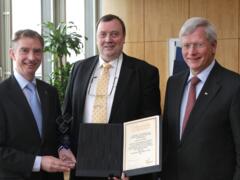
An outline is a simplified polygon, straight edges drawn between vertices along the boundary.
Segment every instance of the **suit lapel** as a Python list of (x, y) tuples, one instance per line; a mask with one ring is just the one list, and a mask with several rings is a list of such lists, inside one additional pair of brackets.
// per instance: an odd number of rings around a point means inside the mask
[(46, 128), (46, 123), (47, 125), (46, 121), (48, 116), (50, 112), (49, 111), (50, 108), (49, 107), (51, 104), (49, 95), (46, 89), (43, 86), (41, 82), (40, 84), (38, 79), (37, 81), (37, 88), (39, 96), (41, 102), (42, 116), (42, 139), (44, 139), (45, 132)]
[(218, 83), (222, 80), (221, 79), (218, 72), (220, 66), (217, 64), (215, 64), (214, 68), (213, 68), (208, 77), (198, 97), (191, 113), (186, 127), (184, 133), (182, 137), (182, 141), (183, 141), (189, 137), (189, 136), (194, 129), (202, 120), (200, 117), (203, 117), (207, 107), (209, 106), (209, 104), (214, 98), (219, 91), (221, 87), (222, 86)]
[(118, 106), (123, 98), (123, 96), (127, 94), (127, 90), (133, 73), (133, 70), (131, 66), (131, 63), (126, 55), (123, 55), (123, 60), (119, 77), (117, 85), (116, 90), (114, 97), (112, 108), (110, 116), (110, 122), (112, 123), (115, 118), (113, 116), (117, 114), (116, 112), (118, 108)]
[[(96, 65), (98, 61), (98, 56), (95, 56), (95, 57), (85, 60), (82, 62), (77, 62), (81, 64), (75, 64), (71, 74), (72, 85), (71, 83), (68, 91), (70, 90), (71, 93), (73, 93), (71, 98), (73, 98), (72, 101), (77, 105), (71, 111), (72, 114), (79, 117), (72, 117), (77, 120), (75, 121), (74, 119), (72, 126), (73, 126), (72, 133), (74, 134), (78, 134), (80, 123), (83, 123), (83, 116), (86, 97), (87, 92), (89, 83), (91, 83), (90, 80)], [(80, 91), (79, 92), (79, 88), (79, 87), (84, 90)], [(69, 107), (64, 107), (65, 110)], [(74, 93), (72, 92), (77, 91)]]
[[(177, 136), (177, 141), (179, 141), (180, 134), (180, 114), (182, 98), (183, 94), (186, 84), (187, 79), (189, 75), (189, 71), (187, 71), (184, 75), (179, 78), (175, 84), (174, 90), (178, 89), (182, 89), (180, 91), (176, 91), (176, 95), (175, 99), (174, 97), (175, 103), (175, 105), (173, 111), (172, 111), (175, 116), (175, 118), (173, 119), (178, 119), (179, 121), (174, 121), (175, 125), (175, 128), (177, 133), (176, 138)], [(174, 94), (175, 94), (175, 93), (172, 93), (169, 95)]]
[(87, 92), (89, 83), (92, 83), (88, 81), (92, 80), (91, 79), (91, 77), (96, 66), (99, 58), (100, 57), (96, 56), (92, 59), (89, 59), (87, 60), (80, 66), (81, 70), (79, 71), (77, 69), (77, 72), (82, 72), (80, 76), (78, 73), (74, 75), (77, 76), (74, 78), (78, 84), (75, 83), (75, 86), (80, 87), (85, 91), (78, 91), (79, 95), (76, 96), (77, 100), (77, 102), (81, 102), (82, 103), (77, 103), (75, 104), (79, 104), (80, 107), (78, 107), (79, 114), (81, 114), (82, 116), (77, 118), (83, 120), (83, 114), (83, 113), (86, 97)]
[[(9, 98), (15, 105), (16, 103), (16, 107), (18, 107), (21, 109), (21, 113), (24, 114), (25, 122), (28, 121), (27, 123), (29, 127), (29, 128), (33, 129), (37, 129), (33, 132), (38, 132), (37, 124), (36, 123), (33, 114), (26, 98), (21, 88), (16, 80), (14, 76), (11, 76), (9, 80), (10, 80), (10, 87), (8, 92)], [(40, 138), (39, 133), (35, 135), (38, 135)]]

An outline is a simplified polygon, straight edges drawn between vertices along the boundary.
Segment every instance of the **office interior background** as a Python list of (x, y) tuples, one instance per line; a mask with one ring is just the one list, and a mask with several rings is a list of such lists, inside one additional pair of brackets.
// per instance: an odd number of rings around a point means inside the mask
[[(8, 50), (13, 33), (17, 30), (25, 28), (29, 28), (34, 29), (43, 34), (40, 24), (47, 21), (51, 21), (55, 23), (73, 21), (79, 27), (81, 34), (88, 38), (84, 46), (84, 51), (79, 57), (71, 56), (68, 60), (71, 62), (97, 54), (95, 39), (95, 27), (97, 19), (103, 15), (109, 13), (116, 14), (124, 20), (127, 30), (126, 40), (124, 52), (132, 56), (143, 59), (159, 68), (160, 76), (161, 102), (163, 105), (166, 82), (171, 72), (172, 65), (169, 53), (171, 49), (169, 45), (169, 40), (173, 38), (177, 38), (179, 30), (184, 21), (190, 17), (197, 16), (207, 17), (216, 27), (218, 35), (217, 60), (224, 66), (236, 72), (240, 73), (240, 68), (239, 64), (240, 58), (240, 0), (20, 0), (0, 0), (0, 80), (6, 79), (12, 72), (13, 66), (11, 61), (8, 56)], [(51, 72), (52, 67), (49, 61), (49, 55), (46, 54), (41, 67), (38, 71), (37, 76), (47, 81), (49, 73)]]

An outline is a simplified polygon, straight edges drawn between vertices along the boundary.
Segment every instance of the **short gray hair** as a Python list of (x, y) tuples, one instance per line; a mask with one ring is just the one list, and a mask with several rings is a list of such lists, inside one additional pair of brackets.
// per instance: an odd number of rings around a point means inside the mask
[(16, 32), (15, 32), (14, 36), (12, 40), (12, 45), (13, 47), (15, 43), (16, 44), (19, 40), (23, 38), (27, 38), (38, 39), (41, 44), (42, 48), (44, 48), (44, 40), (42, 36), (37, 32), (33, 30), (29, 29), (25, 29), (21, 30), (20, 30)]
[(217, 36), (215, 28), (213, 24), (212, 24), (206, 19), (202, 17), (193, 17), (189, 19), (185, 21), (185, 22), (181, 28), (179, 33), (179, 37), (180, 39), (184, 36), (188, 35), (192, 33), (199, 27), (203, 27), (206, 35), (206, 37), (210, 43), (213, 43), (217, 41)]

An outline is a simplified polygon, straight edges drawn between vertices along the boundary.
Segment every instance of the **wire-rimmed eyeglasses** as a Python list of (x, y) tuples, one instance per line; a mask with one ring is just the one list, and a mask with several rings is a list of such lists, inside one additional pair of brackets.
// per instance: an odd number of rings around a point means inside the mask
[(184, 43), (183, 42), (182, 47), (184, 50), (189, 50), (191, 48), (196, 49), (200, 49), (206, 46), (206, 44), (204, 43)]
[[(96, 91), (97, 81), (100, 77), (101, 76), (97, 77), (95, 76), (91, 78), (90, 83), (88, 90), (88, 95), (93, 96), (105, 96), (105, 94), (96, 94)], [(111, 87), (109, 91), (109, 89), (108, 87), (108, 92), (107, 96), (110, 96), (112, 94), (113, 90), (116, 86), (117, 78), (119, 78), (115, 76), (112, 82), (112, 84), (110, 81), (109, 83), (111, 83)], [(95, 87), (93, 87), (93, 84), (95, 84)]]
[[(100, 77), (100, 75), (98, 76), (94, 76), (91, 78), (88, 90), (88, 95), (91, 96), (105, 96), (105, 94), (101, 94), (103, 95), (99, 94), (97, 95), (96, 93), (97, 81)], [(116, 70), (115, 68), (114, 78), (112, 82), (110, 77), (109, 82), (110, 84), (111, 82), (111, 86), (110, 91), (108, 87), (108, 92), (107, 96), (110, 96), (112, 94), (113, 90), (117, 85), (117, 78), (118, 80), (117, 74), (119, 61), (119, 57), (117, 60)], [(95, 84), (95, 87), (93, 87), (93, 84)], [(92, 73), (95, 74), (95, 73), (96, 72)]]

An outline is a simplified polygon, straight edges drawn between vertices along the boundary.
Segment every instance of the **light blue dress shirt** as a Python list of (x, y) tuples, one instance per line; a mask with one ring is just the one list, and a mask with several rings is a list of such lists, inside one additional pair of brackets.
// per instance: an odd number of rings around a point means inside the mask
[[(15, 70), (14, 72), (14, 76), (16, 79), (22, 90), (25, 95), (26, 97), (26, 94), (25, 89), (26, 85), (30, 82), (27, 80), (20, 74)], [(34, 172), (39, 172), (40, 170), (42, 157), (41, 156), (37, 156), (36, 155), (35, 160), (32, 170)], [(32, 83), (36, 84), (36, 79), (34, 78), (32, 82)]]

